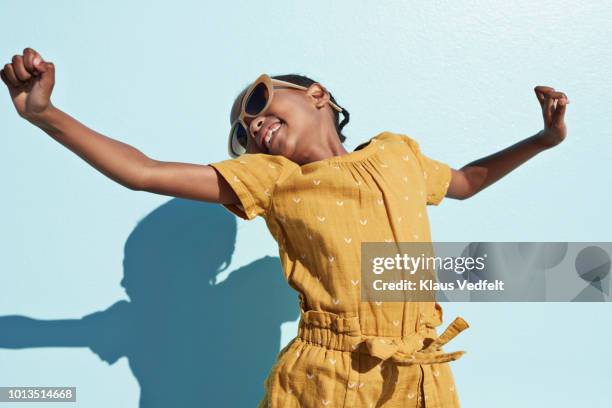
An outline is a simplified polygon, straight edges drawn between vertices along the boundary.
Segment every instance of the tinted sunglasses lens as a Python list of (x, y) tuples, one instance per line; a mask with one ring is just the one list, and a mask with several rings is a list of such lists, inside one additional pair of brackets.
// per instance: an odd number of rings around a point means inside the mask
[(239, 121), (234, 127), (232, 138), (233, 143), (235, 151), (241, 149), (246, 149), (248, 136), (247, 132), (243, 125)]
[(255, 87), (250, 94), (245, 107), (245, 112), (250, 115), (257, 115), (262, 111), (266, 104), (269, 96), (267, 86), (263, 83), (258, 83)]

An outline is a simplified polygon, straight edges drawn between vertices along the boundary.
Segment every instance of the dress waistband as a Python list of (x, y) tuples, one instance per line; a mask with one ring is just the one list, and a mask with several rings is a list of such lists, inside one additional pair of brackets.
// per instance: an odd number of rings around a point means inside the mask
[(390, 358), (400, 364), (432, 364), (458, 360), (466, 351), (457, 351), (449, 353), (442, 352), (441, 347), (470, 326), (462, 317), (456, 317), (447, 327), (441, 335), (436, 337), (435, 327), (441, 323), (433, 324), (417, 320), (418, 331), (402, 337), (372, 336), (362, 334), (358, 316), (350, 317), (344, 317), (330, 312), (310, 310), (306, 312), (302, 310), (298, 328), (298, 337), (304, 341), (335, 350), (365, 353), (385, 360)]

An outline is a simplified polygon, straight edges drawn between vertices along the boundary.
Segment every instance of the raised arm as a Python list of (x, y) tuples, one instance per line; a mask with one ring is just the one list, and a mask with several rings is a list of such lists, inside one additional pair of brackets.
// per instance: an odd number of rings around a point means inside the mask
[(565, 139), (567, 132), (564, 117), (566, 105), (570, 102), (564, 93), (556, 91), (552, 87), (536, 86), (534, 90), (542, 109), (544, 123), (544, 127), (541, 131), (506, 148), (493, 154), (469, 163), (458, 170), (452, 169), (452, 178), (445, 196), (457, 199), (467, 199), (497, 181), (516, 168), (537, 154), (559, 144)]
[(237, 203), (238, 199), (227, 183), (211, 166), (207, 165), (158, 161), (147, 156), (134, 147), (96, 132), (54, 106), (50, 99), (55, 80), (55, 68), (53, 63), (44, 61), (38, 52), (30, 48), (25, 48), (22, 55), (14, 55), (11, 63), (7, 63), (0, 72), (0, 76), (7, 87), (14, 105), (19, 115), (42, 130), (105, 175), (120, 184), (132, 190), (142, 190), (165, 195), (218, 203)]

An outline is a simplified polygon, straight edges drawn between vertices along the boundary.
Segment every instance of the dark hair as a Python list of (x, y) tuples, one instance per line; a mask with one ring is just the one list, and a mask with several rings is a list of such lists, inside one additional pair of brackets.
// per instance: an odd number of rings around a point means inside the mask
[[(343, 144), (346, 139), (346, 136), (342, 134), (342, 130), (346, 124), (348, 124), (350, 119), (349, 112), (343, 107), (337, 103), (335, 99), (329, 90), (330, 97), (331, 101), (343, 109), (341, 113), (334, 109), (333, 108), (335, 126), (340, 140)], [(293, 83), (294, 84), (307, 87), (317, 82), (309, 77), (297, 74), (288, 74), (282, 75), (271, 76), (271, 78)], [(339, 117), (342, 112), (344, 119), (340, 123)]]

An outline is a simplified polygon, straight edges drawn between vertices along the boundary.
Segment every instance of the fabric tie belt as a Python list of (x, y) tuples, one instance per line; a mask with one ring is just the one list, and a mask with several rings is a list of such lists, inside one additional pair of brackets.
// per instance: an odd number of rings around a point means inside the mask
[(420, 314), (417, 323), (418, 331), (400, 337), (384, 336), (371, 336), (362, 334), (359, 323), (359, 317), (344, 317), (328, 312), (311, 310), (306, 312), (302, 311), (298, 329), (298, 339), (325, 347), (343, 351), (354, 351), (368, 354), (383, 360), (391, 359), (400, 364), (429, 364), (442, 363), (457, 360), (466, 352), (460, 351), (445, 353), (440, 349), (462, 331), (469, 327), (468, 323), (461, 317), (455, 318), (448, 326), (440, 336), (436, 336), (435, 328), (442, 322), (423, 319)]

